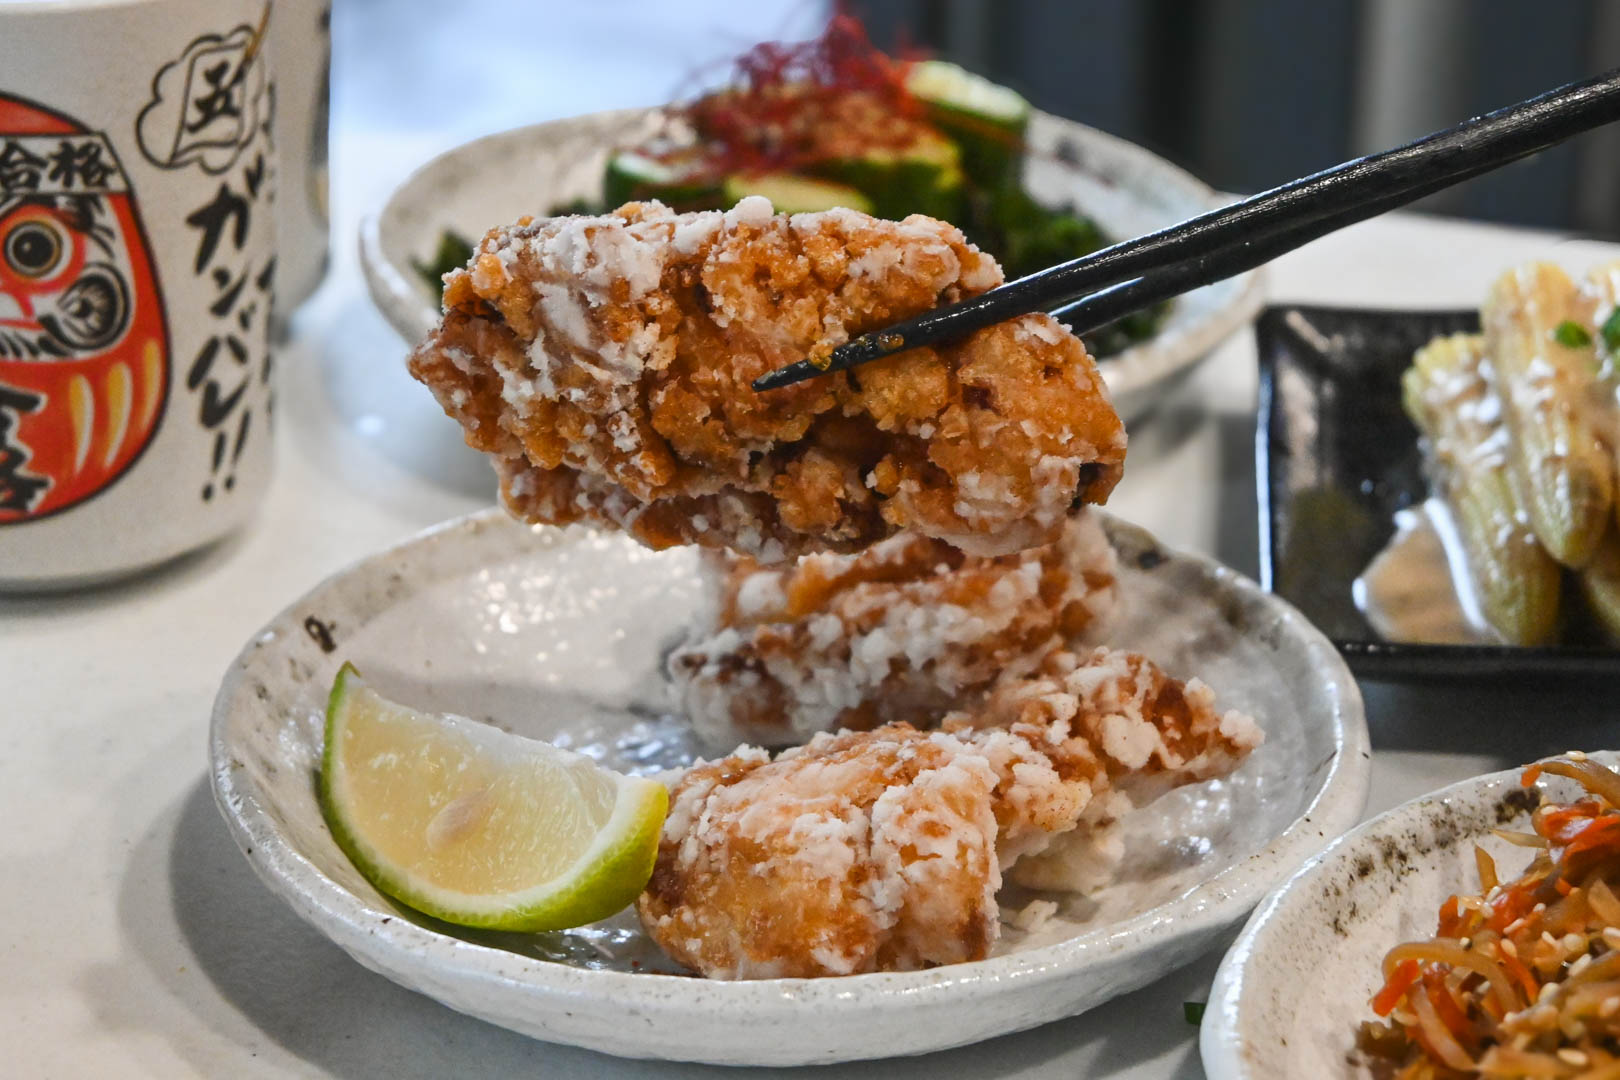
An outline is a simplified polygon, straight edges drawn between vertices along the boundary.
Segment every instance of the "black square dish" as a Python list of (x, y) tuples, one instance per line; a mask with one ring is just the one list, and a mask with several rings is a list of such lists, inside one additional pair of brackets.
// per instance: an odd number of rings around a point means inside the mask
[(1261, 575), (1264, 586), (1293, 604), (1337, 645), (1357, 675), (1400, 680), (1466, 677), (1620, 675), (1620, 651), (1588, 647), (1543, 647), (1403, 644), (1383, 641), (1353, 603), (1352, 583), (1393, 534), (1395, 511), (1422, 501), (1427, 496), (1415, 428), (1400, 407), (1400, 378), (1415, 351), (1437, 335), (1478, 330), (1475, 311), (1401, 311), (1282, 306), (1266, 308), (1255, 323), (1261, 375), (1256, 451)]

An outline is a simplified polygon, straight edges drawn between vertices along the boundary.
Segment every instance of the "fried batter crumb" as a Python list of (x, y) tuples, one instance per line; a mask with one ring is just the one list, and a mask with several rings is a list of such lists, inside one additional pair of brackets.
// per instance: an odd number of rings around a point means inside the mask
[(969, 557), (945, 543), (904, 532), (855, 555), (809, 554), (788, 568), (766, 567), (747, 557), (719, 554), (709, 561), (717, 616), (670, 656), (669, 668), (687, 715), (703, 742), (721, 751), (745, 742), (777, 747), (802, 742), (818, 731), (871, 728), (895, 720), (928, 727), (947, 711), (973, 699), (1003, 672), (1028, 672), (1053, 648), (1099, 626), (1114, 606), (1117, 565), (1113, 549), (1095, 517), (1083, 512), (1070, 520), (1055, 543), (1010, 556)]
[(657, 203), (632, 203), (604, 216), (556, 218), (491, 230), (466, 268), (446, 275), (443, 322), (410, 358), (410, 369), (462, 425), (468, 444), (495, 457), (506, 506), (530, 522), (590, 522), (622, 528), (653, 548), (696, 542), (776, 563), (813, 550), (854, 552), (905, 527), (977, 554), (1002, 554), (1053, 541), (1074, 507), (1104, 500), (1121, 475), (1126, 437), (1095, 365), (1078, 340), (1046, 315), (1027, 315), (938, 348), (917, 348), (862, 367), (760, 395), (749, 386), (756, 377), (829, 346), (1000, 284), (1000, 268), (947, 223), (919, 216), (892, 223), (844, 209), (786, 217), (755, 196), (728, 210), (678, 214)]

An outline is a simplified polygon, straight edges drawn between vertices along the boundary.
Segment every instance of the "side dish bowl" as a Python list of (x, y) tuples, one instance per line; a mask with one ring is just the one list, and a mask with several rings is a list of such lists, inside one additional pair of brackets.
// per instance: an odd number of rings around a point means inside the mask
[[(1219, 967), (1201, 1028), (1201, 1057), (1210, 1080), (1275, 1080), (1305, 1076), (1327, 1080), (1370, 1076), (1349, 1060), (1360, 1022), (1374, 1017), (1368, 1001), (1383, 983), (1380, 964), (1386, 952), (1401, 942), (1433, 937), (1440, 905), (1453, 893), (1477, 893), (1476, 842), (1495, 858), (1504, 880), (1519, 875), (1534, 853), (1494, 836), (1492, 829), (1526, 829), (1534, 795), (1520, 785), (1520, 768), (1469, 779), (1400, 806), (1358, 827), (1322, 851), (1261, 904)], [(1539, 783), (1553, 800), (1570, 801), (1582, 793), (1577, 782), (1547, 775)], [(1591, 757), (1613, 767), (1620, 756), (1608, 751)]]

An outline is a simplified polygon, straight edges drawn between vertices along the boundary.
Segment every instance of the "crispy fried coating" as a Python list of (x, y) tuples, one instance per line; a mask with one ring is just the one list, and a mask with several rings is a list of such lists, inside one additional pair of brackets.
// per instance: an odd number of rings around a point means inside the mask
[(985, 957), (998, 932), (996, 894), (1001, 879), (992, 846), (996, 827), (989, 796), (995, 778), (987, 761), (947, 735), (893, 725), (872, 732), (823, 735), (772, 760), (764, 751), (749, 748), (692, 769), (675, 785), (653, 876), (637, 905), (647, 931), (672, 958), (709, 977), (730, 979), (842, 975), (880, 970), (910, 970)]
[(1073, 508), (1104, 500), (1121, 475), (1126, 437), (1097, 370), (1077, 338), (1044, 314), (1024, 316), (942, 347), (913, 349), (862, 368), (759, 395), (749, 385), (760, 374), (934, 307), (987, 290), (1002, 281), (998, 266), (946, 223), (918, 216), (891, 223), (846, 210), (774, 217), (766, 200), (749, 197), (729, 211), (676, 214), (657, 203), (629, 204), (610, 215), (529, 221), (488, 233), (467, 268), (446, 275), (443, 322), (411, 356), (410, 369), (462, 425), (469, 445), (494, 455), (507, 507), (530, 522), (590, 522), (623, 528), (653, 548), (688, 543), (730, 548), (769, 563), (817, 550), (852, 552), (905, 528), (979, 554), (1002, 554), (1053, 541)]
[(1114, 606), (1117, 564), (1113, 549), (1095, 517), (1083, 512), (1070, 519), (1056, 542), (1017, 554), (997, 557), (967, 556), (949, 545), (910, 533), (899, 534), (856, 555), (810, 554), (789, 567), (766, 567), (742, 555), (716, 556), (709, 561), (717, 616), (670, 656), (669, 669), (686, 713), (703, 742), (721, 751), (745, 742), (774, 747), (799, 743), (820, 731), (869, 728), (897, 720), (930, 727), (942, 714), (971, 700), (1003, 672), (1031, 671), (1045, 654), (1098, 624)]
[[(1173, 788), (1231, 773), (1264, 738), (1253, 718), (1235, 710), (1217, 710), (1213, 691), (1199, 679), (1177, 680), (1141, 654), (1100, 647), (1088, 652), (1056, 651), (1045, 658), (1036, 672), (1001, 678), (978, 707), (945, 716), (940, 727), (987, 753), (998, 774), (996, 809), (1002, 865), (1045, 850), (1055, 836), (1082, 829), (1074, 842), (1083, 846), (1088, 835), (1113, 823), (1125, 811), (1148, 804)], [(1080, 811), (1065, 821), (1068, 798), (1051, 795), (1052, 784), (1043, 775), (1031, 794), (1019, 785), (1019, 772), (1028, 770), (1029, 757), (1020, 746), (997, 752), (994, 735), (1013, 735), (1047, 761), (1066, 791), (1073, 792)], [(1054, 859), (1043, 874), (1038, 860), (1026, 860), (1019, 868), (1019, 882), (1049, 888), (1071, 887), (1062, 872), (1063, 859)]]
[(675, 785), (652, 878), (637, 907), (648, 932), (674, 959), (707, 976), (723, 978), (793, 977), (911, 969), (984, 957), (996, 938), (999, 910), (995, 896), (1004, 870), (1033, 887), (1061, 890), (1098, 888), (1113, 868), (1097, 854), (1114, 840), (1109, 828), (1120, 814), (1180, 785), (1221, 775), (1236, 767), (1263, 737), (1252, 719), (1236, 711), (1217, 712), (1210, 689), (1195, 678), (1181, 683), (1138, 654), (1100, 648), (1088, 653), (1055, 652), (1033, 673), (1000, 679), (977, 711), (950, 713), (939, 732), (923, 733), (902, 722), (863, 732), (823, 733), (773, 759), (752, 746), (688, 771)]

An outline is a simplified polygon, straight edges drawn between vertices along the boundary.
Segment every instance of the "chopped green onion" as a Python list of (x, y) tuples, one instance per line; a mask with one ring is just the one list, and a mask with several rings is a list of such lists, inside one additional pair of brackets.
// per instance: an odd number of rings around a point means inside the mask
[(1610, 350), (1620, 351), (1620, 306), (1616, 306), (1603, 323), (1600, 331), (1603, 341)]
[(1573, 320), (1564, 320), (1555, 327), (1553, 336), (1557, 343), (1566, 347), (1575, 348), (1588, 346), (1592, 344), (1591, 334), (1580, 324)]
[(1200, 1025), (1207, 1006), (1206, 1002), (1185, 1001), (1183, 1005), (1185, 1023), (1195, 1026)]

